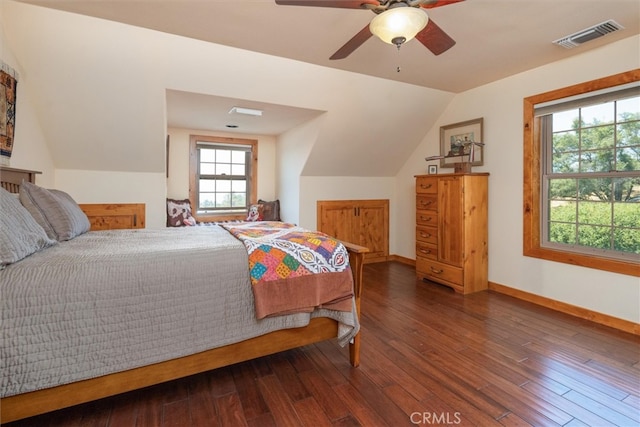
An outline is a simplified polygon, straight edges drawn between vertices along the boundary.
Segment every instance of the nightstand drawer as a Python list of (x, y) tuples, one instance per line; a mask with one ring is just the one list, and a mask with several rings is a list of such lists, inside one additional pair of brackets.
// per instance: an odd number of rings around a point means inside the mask
[(462, 286), (463, 282), (463, 273), (462, 269), (425, 258), (420, 257), (416, 257), (416, 270), (427, 278), (439, 279), (457, 285)]
[(436, 227), (418, 226), (416, 229), (416, 241), (426, 243), (437, 244), (437, 234), (438, 232)]

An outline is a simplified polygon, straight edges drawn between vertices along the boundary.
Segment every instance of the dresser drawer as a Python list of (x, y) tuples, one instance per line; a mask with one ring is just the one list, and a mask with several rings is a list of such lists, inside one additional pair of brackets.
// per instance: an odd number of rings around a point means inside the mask
[(426, 243), (437, 244), (438, 240), (437, 239), (437, 234), (438, 232), (436, 227), (420, 226), (416, 226), (416, 241)]
[(437, 212), (428, 210), (418, 210), (416, 213), (416, 224), (418, 225), (437, 226)]
[(416, 198), (416, 208), (419, 210), (432, 210), (437, 211), (437, 205), (438, 199), (437, 194), (418, 194)]
[(436, 282), (439, 279), (455, 285), (462, 286), (463, 282), (463, 273), (462, 269), (445, 264), (426, 258), (420, 257), (416, 257), (416, 268), (417, 272), (427, 278), (433, 278)]
[(437, 178), (433, 177), (419, 177), (416, 181), (416, 192), (419, 194), (429, 193), (432, 194), (437, 194), (438, 184)]
[(420, 242), (416, 242), (416, 257), (423, 257), (431, 259), (437, 259), (437, 245), (428, 243)]

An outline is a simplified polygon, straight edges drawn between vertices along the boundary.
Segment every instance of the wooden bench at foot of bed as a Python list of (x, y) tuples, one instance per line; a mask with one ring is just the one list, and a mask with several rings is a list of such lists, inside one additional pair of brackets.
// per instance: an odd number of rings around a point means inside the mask
[[(0, 400), (0, 422), (5, 423), (76, 405), (207, 371), (264, 356), (330, 339), (336, 339), (338, 325), (336, 321), (326, 318), (313, 318), (307, 327), (276, 331), (262, 336), (195, 354), (143, 367), (55, 387), (8, 397)], [(368, 249), (360, 246), (344, 243), (348, 250), (354, 279), (354, 289), (357, 311), (360, 318), (360, 301), (363, 288), (362, 275), (364, 256)], [(360, 334), (357, 334), (349, 346), (349, 358), (352, 366), (357, 367), (360, 362)]]

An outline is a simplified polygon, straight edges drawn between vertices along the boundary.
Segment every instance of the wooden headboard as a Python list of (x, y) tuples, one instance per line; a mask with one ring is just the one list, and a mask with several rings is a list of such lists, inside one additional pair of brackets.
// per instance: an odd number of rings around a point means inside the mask
[(38, 171), (19, 169), (4, 166), (0, 166), (0, 187), (12, 193), (18, 193), (22, 182), (27, 181), (31, 183), (35, 183), (35, 178), (36, 174), (42, 174)]

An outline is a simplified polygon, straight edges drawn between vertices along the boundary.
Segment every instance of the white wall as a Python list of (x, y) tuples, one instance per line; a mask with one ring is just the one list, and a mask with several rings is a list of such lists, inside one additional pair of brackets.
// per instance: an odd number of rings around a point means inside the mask
[(54, 174), (55, 178), (55, 187), (62, 189), (67, 192), (79, 203), (145, 203), (145, 223), (147, 228), (161, 228), (166, 226), (166, 205), (165, 198), (159, 196), (160, 192), (149, 190), (165, 188), (165, 173), (148, 173), (74, 170), (66, 169), (56, 169)]
[[(16, 168), (34, 170), (42, 172), (36, 179), (37, 184), (49, 187), (53, 186), (54, 178), (53, 174), (54, 168), (51, 154), (47, 145), (45, 137), (37, 119), (32, 100), (35, 95), (31, 90), (29, 75), (21, 66), (5, 42), (5, 35), (2, 20), (0, 20), (0, 59), (19, 73), (16, 97), (16, 120), (14, 134), (14, 145), (9, 165)], [(4, 12), (4, 2), (0, 1), (0, 17)]]
[[(449, 124), (480, 117), (484, 118), (485, 165), (473, 171), (490, 172), (489, 187), (489, 281), (634, 322), (640, 322), (640, 278), (526, 257), (522, 256), (523, 236), (523, 98), (529, 96), (633, 69), (640, 67), (640, 37), (635, 36), (599, 49), (492, 83), (457, 95), (406, 163), (397, 178), (397, 202), (403, 206), (414, 206), (415, 185), (413, 175), (426, 172), (427, 163), (423, 160), (425, 156), (439, 153), (439, 127)], [(415, 211), (410, 209), (399, 214), (392, 225), (397, 244), (391, 248), (391, 252), (410, 258), (415, 258), (414, 233)]]
[(325, 116), (323, 115), (286, 132), (279, 136), (277, 146), (277, 192), (281, 207), (281, 220), (300, 225), (301, 193), (301, 184), (300, 180), (303, 167), (316, 140), (319, 132), (325, 121)]
[(191, 135), (214, 136), (231, 138), (252, 139), (258, 141), (258, 180), (257, 197), (266, 200), (272, 200), (276, 195), (276, 138), (272, 136), (243, 134), (239, 133), (215, 132), (173, 128), (169, 128), (168, 133), (170, 137), (169, 168), (169, 176), (167, 180), (167, 197), (178, 199), (188, 198), (189, 194), (189, 147)]
[[(433, 122), (433, 117), (454, 97), (451, 93), (224, 46), (114, 22), (13, 1), (4, 0), (3, 5), (3, 21), (7, 44), (28, 72), (37, 97), (32, 101), (50, 145), (57, 148), (51, 152), (56, 168), (71, 169), (161, 173), (165, 168), (164, 145), (166, 129), (165, 93), (168, 89), (325, 111), (327, 115), (323, 129), (316, 135), (312, 157), (304, 167), (309, 175), (393, 176)], [(354, 167), (350, 159), (357, 156), (368, 158)]]
[[(23, 68), (5, 41), (4, 26), (0, 36), (0, 58), (19, 73), (16, 102), (16, 124), (13, 153), (10, 162), (11, 167), (40, 171), (43, 173), (36, 176), (36, 184), (49, 188), (58, 188), (68, 192), (79, 203), (139, 202), (147, 204), (147, 226), (164, 226), (165, 216), (157, 214), (164, 211), (164, 199), (157, 196), (163, 193), (165, 185), (164, 174), (106, 171), (97, 171), (62, 169), (56, 169), (50, 140), (43, 130), (37, 111), (38, 95), (35, 90), (36, 85), (31, 78), (33, 73)], [(0, 2), (0, 15), (4, 14), (5, 2)], [(67, 127), (74, 125), (66, 123)]]

